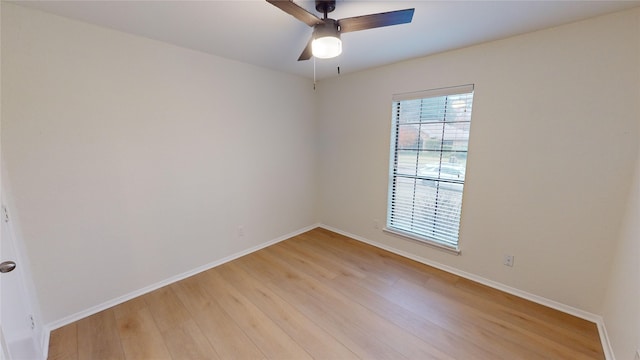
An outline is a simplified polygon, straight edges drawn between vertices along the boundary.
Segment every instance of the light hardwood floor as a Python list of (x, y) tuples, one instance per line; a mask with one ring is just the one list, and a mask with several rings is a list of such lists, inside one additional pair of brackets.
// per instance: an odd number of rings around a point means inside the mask
[(53, 331), (50, 340), (49, 359), (364, 359), (604, 359), (596, 325), (407, 259), (323, 229), (314, 230), (155, 291)]

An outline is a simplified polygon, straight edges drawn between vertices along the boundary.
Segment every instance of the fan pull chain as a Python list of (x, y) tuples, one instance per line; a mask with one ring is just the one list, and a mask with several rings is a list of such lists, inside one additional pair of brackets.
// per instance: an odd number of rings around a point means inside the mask
[(316, 89), (316, 59), (314, 55), (313, 60), (313, 69), (314, 71), (313, 76), (314, 74), (313, 82), (313, 86), (314, 92)]

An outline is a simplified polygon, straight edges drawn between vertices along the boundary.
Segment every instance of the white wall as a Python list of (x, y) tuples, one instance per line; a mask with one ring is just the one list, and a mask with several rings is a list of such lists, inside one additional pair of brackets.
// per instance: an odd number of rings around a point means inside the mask
[[(323, 81), (319, 84), (320, 178), (320, 215), (322, 223), (399, 250), (594, 314), (600, 314), (615, 242), (621, 222), (637, 153), (639, 77), (638, 10), (631, 10), (585, 21)], [(460, 238), (462, 256), (456, 256), (373, 229), (374, 219), (384, 223), (386, 214), (392, 94), (465, 84), (476, 84)], [(512, 269), (502, 265), (503, 254), (515, 254), (515, 265)]]
[[(34, 11), (2, 2), (2, 152), (9, 174), (45, 322), (50, 323), (144, 287), (271, 240), (315, 223), (315, 156), (312, 83), (308, 80)], [(236, 227), (244, 226), (245, 236), (238, 236)]]
[(616, 248), (610, 277), (604, 305), (603, 315), (611, 344), (617, 359), (633, 359), (636, 350), (640, 350), (640, 222), (640, 159), (636, 167), (636, 173), (633, 186), (624, 220), (620, 238)]
[[(614, 256), (604, 304), (603, 316), (614, 353), (617, 359), (633, 359), (636, 351), (640, 351), (640, 144), (637, 144), (638, 159), (636, 163), (634, 176), (626, 210)], [(640, 42), (640, 24), (637, 30), (639, 36), (637, 41)], [(640, 88), (640, 77), (637, 84)], [(640, 123), (640, 117), (636, 120)]]

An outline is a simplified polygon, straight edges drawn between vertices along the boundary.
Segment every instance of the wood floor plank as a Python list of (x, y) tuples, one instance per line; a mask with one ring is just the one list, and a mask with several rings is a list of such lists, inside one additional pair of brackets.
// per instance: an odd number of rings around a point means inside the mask
[(114, 312), (123, 350), (127, 360), (138, 359), (172, 359), (162, 336), (154, 321), (153, 317), (149, 309), (146, 305), (143, 296), (126, 302), (115, 307)]
[[(335, 322), (341, 321), (341, 327), (345, 328), (349, 327), (353, 335), (364, 341), (364, 337), (368, 337), (369, 347), (385, 345), (380, 350), (387, 348), (397, 353), (395, 357), (399, 355), (410, 359), (417, 358), (425, 359), (432, 358), (444, 359), (450, 357), (436, 349), (427, 343), (423, 342), (413, 334), (404, 330), (385, 320), (377, 314), (362, 306), (356, 302), (311, 277), (307, 276), (302, 272), (298, 272), (298, 279), (282, 282), (273, 286), (278, 288), (281, 294), (295, 294), (301, 297), (305, 303), (314, 303), (320, 309), (326, 318), (330, 318)], [(295, 271), (297, 262), (290, 257), (282, 258), (269, 249), (263, 253), (272, 267), (277, 264), (286, 268), (285, 273)], [(344, 314), (349, 314), (348, 320), (344, 322)], [(340, 308), (339, 312), (333, 310)]]
[(274, 293), (258, 278), (253, 277), (235, 263), (229, 263), (217, 268), (221, 275), (230, 282), (244, 294), (300, 345), (315, 359), (345, 359), (354, 358), (355, 354), (346, 347), (336, 338), (329, 334), (300, 312), (293, 306)]
[(144, 296), (145, 301), (151, 312), (157, 326), (161, 333), (169, 351), (174, 358), (187, 359), (218, 359), (218, 355), (191, 316), (191, 315), (175, 293), (172, 287), (167, 286), (152, 292)]
[(78, 360), (77, 327), (77, 323), (73, 323), (54, 330), (51, 334), (49, 354), (49, 359), (54, 360)]
[(80, 360), (87, 359), (124, 359), (125, 355), (122, 348), (114, 313), (112, 309), (108, 309), (78, 321), (78, 357)]
[(142, 297), (153, 316), (156, 325), (161, 333), (172, 328), (178, 327), (184, 323), (191, 320), (191, 316), (187, 310), (173, 291), (171, 287), (167, 286), (147, 294)]
[(142, 296), (53, 331), (50, 340), (49, 359), (357, 359), (586, 359), (605, 359), (595, 324), (382, 250), (324, 229), (315, 229)]
[(281, 256), (286, 257), (295, 262), (299, 268), (307, 268), (312, 269), (320, 276), (327, 279), (332, 279), (336, 278), (340, 273), (334, 270), (336, 269), (319, 266), (308, 257), (309, 256), (302, 255), (286, 247), (286, 244), (280, 243), (270, 247), (270, 251), (278, 253), (280, 257)]
[[(540, 357), (535, 353), (522, 346), (490, 331), (473, 320), (461, 315), (458, 309), (442, 307), (436, 308), (431, 301), (426, 304), (422, 302), (410, 302), (410, 300), (400, 300), (407, 294), (395, 285), (391, 288), (380, 288), (375, 282), (359, 281), (355, 285), (353, 279), (343, 278), (335, 280), (341, 282), (353, 292), (357, 291), (369, 294), (371, 298), (365, 298), (363, 303), (379, 312), (385, 310), (389, 320), (407, 329), (412, 329), (419, 336), (424, 336), (426, 341), (437, 340), (435, 345), (450, 354), (456, 354), (456, 358), (465, 358), (464, 354), (474, 354), (474, 358), (481, 359), (494, 359), (498, 358), (513, 359), (535, 359)], [(431, 330), (434, 326), (445, 333), (439, 335), (445, 338), (438, 338), (438, 331)]]
[(216, 269), (205, 273), (205, 282), (209, 285), (205, 288), (227, 312), (241, 327), (247, 335), (268, 358), (279, 359), (311, 359), (310, 355), (256, 306), (222, 277)]
[(181, 323), (175, 327), (170, 328), (162, 332), (162, 334), (168, 349), (174, 359), (195, 360), (199, 359), (204, 360), (215, 360), (220, 358), (194, 320), (191, 319)]
[(175, 284), (171, 285), (177, 295), (188, 310), (202, 332), (221, 359), (264, 359), (264, 355), (237, 324), (211, 296), (206, 290), (202, 280), (203, 274), (200, 274)]
[[(448, 318), (444, 323), (425, 318), (390, 301), (349, 278), (341, 277), (335, 280), (336, 285), (363, 305), (385, 317), (389, 321), (407, 330), (434, 347), (456, 359), (462, 359), (473, 353), (475, 359), (496, 359), (501, 358), (500, 353), (494, 351), (483, 342), (467, 336), (470, 332), (458, 331), (465, 325)], [(512, 359), (520, 358), (515, 355)]]
[(265, 283), (269, 289), (288, 302), (297, 304), (297, 309), (307, 317), (312, 318), (315, 323), (336, 338), (340, 339), (345, 346), (359, 358), (368, 359), (405, 359), (405, 357), (384, 343), (379, 341), (367, 331), (358, 326), (347, 317), (341, 317), (331, 310), (327, 311), (327, 304), (320, 304), (323, 300), (315, 296), (314, 291), (309, 292), (305, 290), (297, 289), (289, 286), (295, 281), (299, 281), (300, 277), (275, 263), (272, 267), (269, 260), (264, 261), (262, 252), (248, 261), (244, 259), (239, 259), (238, 264), (255, 277), (265, 276)]
[(338, 259), (323, 254), (312, 247), (310, 247), (308, 243), (300, 240), (304, 238), (298, 238), (287, 240), (276, 245), (278, 245), (294, 254), (305, 258), (311, 261), (315, 260), (316, 262), (329, 263), (328, 267), (332, 269), (340, 275), (342, 275), (360, 278), (365, 278), (366, 274), (348, 263), (343, 262)]
[[(369, 276), (373, 274), (377, 275), (377, 278), (388, 284), (394, 283), (398, 278), (398, 274), (389, 273), (385, 272), (375, 265), (376, 264), (363, 258), (362, 249), (358, 249), (356, 252), (350, 251), (345, 251), (345, 248), (350, 247), (349, 241), (347, 240), (341, 242), (332, 235), (330, 236), (321, 236), (326, 233), (321, 229), (319, 237), (302, 237), (302, 240), (333, 257), (342, 261), (340, 262), (348, 263), (354, 266), (360, 271), (366, 274)], [(376, 249), (372, 246), (370, 250)], [(365, 258), (371, 255), (364, 255)]]

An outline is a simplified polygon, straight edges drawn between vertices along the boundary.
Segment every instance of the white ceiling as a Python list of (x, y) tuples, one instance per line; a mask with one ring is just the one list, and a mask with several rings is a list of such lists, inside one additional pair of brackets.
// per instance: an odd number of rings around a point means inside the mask
[[(311, 35), (311, 28), (263, 0), (203, 1), (23, 1), (13, 2), (20, 5), (158, 40), (240, 61), (307, 77), (313, 77), (313, 60), (298, 62), (297, 59)], [(472, 45), (571, 22), (640, 5), (640, 0), (623, 1), (386, 1), (338, 0), (336, 10), (328, 16), (335, 19), (415, 7), (413, 23), (343, 34), (343, 55), (333, 59), (315, 61), (318, 79), (337, 75), (337, 66), (346, 73)], [(315, 14), (314, 1), (295, 1)]]

